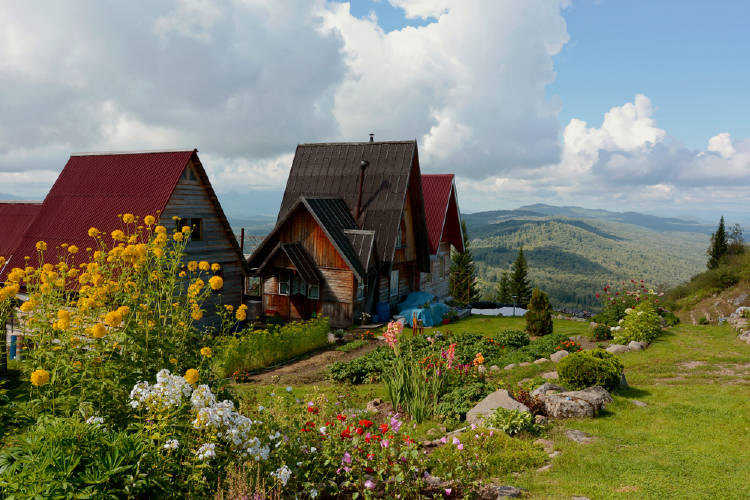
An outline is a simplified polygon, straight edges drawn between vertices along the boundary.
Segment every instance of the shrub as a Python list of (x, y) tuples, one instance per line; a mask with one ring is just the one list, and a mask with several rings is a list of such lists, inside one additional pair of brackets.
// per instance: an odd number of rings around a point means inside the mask
[(358, 339), (353, 341), (352, 341), (340, 346), (336, 347), (336, 351), (347, 352), (351, 352), (356, 350), (368, 344), (366, 340)]
[(484, 419), (484, 424), (493, 428), (501, 430), (511, 437), (525, 431), (530, 434), (536, 434), (539, 430), (539, 426), (535, 423), (535, 419), (533, 413), (516, 410), (511, 410), (503, 408), (498, 408), (491, 414)]
[(526, 315), (526, 330), (530, 335), (537, 336), (544, 336), (552, 333), (553, 329), (553, 324), (550, 309), (549, 300), (546, 294), (536, 287), (533, 291), (528, 307)]
[(626, 310), (626, 314), (621, 323), (622, 329), (615, 332), (614, 341), (620, 344), (626, 344), (631, 341), (651, 343), (661, 332), (661, 319), (654, 305), (649, 302), (642, 302), (633, 309)]
[(497, 334), (494, 339), (498, 343), (507, 347), (516, 349), (528, 345), (530, 341), (529, 335), (525, 332), (519, 330), (507, 329)]
[(269, 328), (262, 330), (246, 329), (236, 336), (221, 339), (217, 346), (217, 353), (213, 367), (219, 376), (225, 378), (237, 371), (242, 372), (257, 370), (294, 357), (327, 345), (327, 335), (330, 329), (327, 318), (319, 318), (306, 321), (293, 322), (276, 328)]
[(591, 340), (608, 340), (612, 338), (610, 327), (604, 324), (598, 324), (591, 329), (591, 337), (590, 335)]
[(672, 312), (668, 310), (663, 308), (658, 308), (658, 314), (663, 318), (666, 325), (672, 327), (670, 326), (675, 326), (680, 323), (680, 319)]
[(598, 348), (590, 351), (581, 351), (565, 357), (558, 363), (557, 370), (559, 376), (560, 384), (571, 389), (576, 390), (598, 385), (610, 390), (619, 386), (624, 369), (623, 365), (616, 356), (602, 349)]
[(480, 401), (493, 391), (493, 387), (483, 381), (475, 381), (470, 383), (454, 387), (442, 395), (436, 408), (435, 413), (443, 419), (447, 424), (456, 424), (465, 419), (466, 413), (470, 410)]
[(699, 318), (698, 323), (698, 324), (703, 325), (708, 325), (709, 323), (708, 319), (704, 316), (703, 316)]

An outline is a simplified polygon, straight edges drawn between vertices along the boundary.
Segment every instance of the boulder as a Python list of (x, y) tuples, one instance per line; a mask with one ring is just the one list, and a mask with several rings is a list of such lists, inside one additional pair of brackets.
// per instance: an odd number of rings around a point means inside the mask
[(584, 399), (589, 402), (595, 405), (597, 411), (598, 411), (604, 408), (606, 404), (613, 402), (613, 398), (607, 390), (600, 386), (594, 386), (578, 391), (573, 391), (563, 394), (566, 394)]
[(478, 373), (482, 374), (486, 372), (486, 367), (483, 365), (478, 365), (477, 368)]
[(606, 351), (610, 353), (622, 353), (627, 352), (629, 351), (629, 347), (625, 345), (616, 344), (612, 344), (606, 348)]
[(522, 496), (524, 490), (516, 487), (505, 485), (495, 487), (495, 491), (498, 499), (505, 498), (517, 498)]
[(561, 392), (565, 392), (568, 390), (561, 386), (551, 383), (547, 382), (533, 390), (530, 394), (533, 397), (538, 397), (543, 396), (552, 391)]
[(641, 407), (645, 407), (648, 406), (647, 403), (638, 400), (634, 400), (634, 399), (630, 402), (637, 406)]
[(744, 301), (748, 298), (748, 295), (743, 293), (743, 294), (738, 295), (735, 299), (734, 298), (733, 305), (737, 306), (741, 306)]
[(334, 333), (328, 331), (327, 338), (328, 343), (332, 344), (337, 342), (337, 339)]
[(490, 371), (498, 371), (500, 370), (499, 366), (495, 365), (491, 365), (493, 366), (490, 366)]
[(648, 344), (644, 342), (632, 341), (626, 346), (632, 351), (639, 351), (644, 350), (647, 346)]
[(548, 380), (555, 380), (559, 379), (559, 374), (555, 371), (549, 371), (551, 372), (546, 372), (541, 374), (540, 376), (545, 379)]
[(467, 423), (472, 424), (479, 424), (483, 418), (493, 413), (498, 408), (502, 408), (529, 412), (529, 408), (512, 398), (509, 392), (503, 388), (492, 393), (481, 401), (467, 413), (466, 418)]
[(539, 438), (541, 439), (536, 439), (533, 443), (533, 444), (542, 446), (546, 454), (547, 453), (552, 453), (554, 450), (554, 442), (550, 440), (546, 439), (543, 439)]
[(558, 363), (560, 360), (569, 355), (569, 352), (566, 350), (560, 350), (550, 355), (550, 360), (555, 363)]
[(740, 332), (739, 339), (742, 341), (747, 341), (750, 336), (750, 330), (744, 330)]
[(543, 399), (545, 406), (545, 411), (550, 418), (570, 418), (593, 417), (608, 403), (613, 401), (611, 395), (603, 387), (595, 386), (579, 391), (573, 391), (558, 393), (551, 393), (544, 395)]
[(532, 364), (529, 362), (522, 362), (518, 364), (518, 366), (523, 367), (529, 366)]
[(504, 370), (511, 370), (515, 368), (516, 368), (517, 365), (514, 363), (507, 365), (504, 368)]
[(540, 365), (549, 362), (550, 360), (546, 358), (540, 358), (536, 360), (535, 359), (534, 364)]
[(548, 421), (547, 417), (543, 415), (536, 415), (535, 418), (535, 423), (538, 425), (546, 425)]

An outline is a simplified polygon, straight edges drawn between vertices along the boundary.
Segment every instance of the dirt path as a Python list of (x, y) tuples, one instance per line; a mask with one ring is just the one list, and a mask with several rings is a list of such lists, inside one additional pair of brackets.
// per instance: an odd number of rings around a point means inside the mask
[(275, 384), (288, 385), (314, 383), (325, 379), (325, 368), (330, 364), (337, 361), (348, 361), (361, 356), (377, 348), (382, 342), (371, 340), (368, 344), (354, 351), (348, 352), (333, 350), (324, 351), (298, 361), (253, 376), (248, 382), (254, 384)]

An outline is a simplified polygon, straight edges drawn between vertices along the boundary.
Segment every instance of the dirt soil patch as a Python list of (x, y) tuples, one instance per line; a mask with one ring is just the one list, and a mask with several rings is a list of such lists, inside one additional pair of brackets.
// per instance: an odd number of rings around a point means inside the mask
[(384, 343), (379, 341), (372, 341), (355, 351), (347, 352), (338, 351), (333, 349), (317, 353), (311, 356), (253, 376), (247, 383), (267, 385), (271, 384), (292, 385), (319, 382), (325, 379), (325, 369), (331, 363), (339, 361), (348, 361), (361, 356), (373, 350)]

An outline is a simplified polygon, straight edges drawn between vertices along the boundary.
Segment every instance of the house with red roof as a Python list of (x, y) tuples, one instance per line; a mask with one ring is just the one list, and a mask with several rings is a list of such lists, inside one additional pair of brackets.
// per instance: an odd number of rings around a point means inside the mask
[[(221, 303), (239, 305), (243, 299), (246, 264), (239, 245), (199, 158), (196, 150), (108, 153), (81, 153), (72, 155), (45, 199), (36, 209), (36, 213), (17, 243), (10, 243), (12, 251), (6, 250), (10, 257), (4, 271), (25, 265), (24, 258), (29, 255), (32, 266), (37, 264), (36, 241), (47, 242), (48, 252), (60, 252), (63, 244), (75, 245), (82, 251), (93, 246), (93, 239), (87, 235), (89, 228), (94, 227), (107, 234), (121, 226), (118, 214), (130, 213), (142, 217), (149, 215), (157, 217), (158, 223), (170, 229), (186, 225), (194, 228), (186, 248), (186, 260), (206, 261), (220, 263), (224, 284)], [(0, 273), (0, 283), (5, 278)]]
[(32, 221), (38, 213), (41, 207), (41, 202), (35, 201), (0, 201), (0, 257), (4, 257), (7, 261), (10, 259)]
[(347, 327), (360, 320), (362, 313), (385, 311), (382, 315), (390, 317), (390, 308), (405, 298), (410, 292), (419, 290), (421, 273), (429, 271), (430, 257), (417, 147), (416, 141), (374, 141), (346, 143), (300, 144), (295, 153), (275, 228), (256, 249), (248, 261), (251, 275), (262, 282), (257, 288), (262, 294), (262, 310), (287, 320), (302, 319), (320, 315), (328, 317), (333, 327)]
[(453, 174), (422, 174), (421, 179), (427, 225), (430, 254), (430, 271), (421, 274), (420, 283), (420, 289), (443, 299), (449, 296), (449, 284), (451, 256), (451, 247), (460, 252), (464, 252), (464, 244), (454, 176)]

